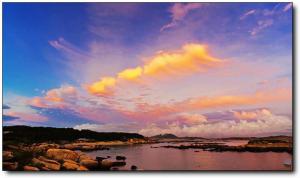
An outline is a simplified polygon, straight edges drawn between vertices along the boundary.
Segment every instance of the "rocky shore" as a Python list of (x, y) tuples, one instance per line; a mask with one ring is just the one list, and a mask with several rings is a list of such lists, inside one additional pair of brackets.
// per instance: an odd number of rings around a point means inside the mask
[[(97, 157), (94, 159), (90, 157), (84, 153), (75, 151), (68, 149), (63, 148), (59, 148), (60, 146), (56, 144), (48, 144), (44, 143), (42, 144), (37, 144), (34, 146), (22, 148), (15, 146), (11, 146), (11, 150), (7, 150), (3, 151), (3, 170), (8, 171), (90, 171), (100, 171), (117, 170), (121, 167), (126, 165), (126, 156), (117, 156), (113, 159), (106, 157)], [(132, 165), (130, 170), (137, 170), (137, 166)]]

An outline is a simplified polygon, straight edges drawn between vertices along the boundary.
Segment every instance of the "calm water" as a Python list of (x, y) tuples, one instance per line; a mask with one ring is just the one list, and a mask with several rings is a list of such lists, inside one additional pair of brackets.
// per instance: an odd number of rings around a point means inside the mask
[[(283, 163), (286, 162), (291, 161), (292, 156), (287, 153), (275, 153), (271, 152), (259, 153), (242, 152), (244, 153), (232, 152), (217, 152), (201, 151), (197, 152), (193, 149), (182, 150), (169, 148), (150, 148), (153, 147), (158, 147), (164, 145), (169, 145), (172, 143), (165, 143), (161, 144), (151, 144), (124, 146), (115, 146), (110, 148), (110, 150), (106, 150), (87, 152), (87, 154), (93, 157), (100, 156), (104, 157), (111, 156), (111, 159), (115, 159), (116, 154), (126, 156), (126, 166), (119, 169), (122, 170), (126, 170), (130, 169), (131, 165), (136, 165), (139, 169), (148, 170), (290, 170), (291, 168), (284, 166)], [(247, 143), (244, 141), (233, 141), (225, 143), (229, 145), (237, 145)], [(179, 144), (185, 144), (184, 142)]]

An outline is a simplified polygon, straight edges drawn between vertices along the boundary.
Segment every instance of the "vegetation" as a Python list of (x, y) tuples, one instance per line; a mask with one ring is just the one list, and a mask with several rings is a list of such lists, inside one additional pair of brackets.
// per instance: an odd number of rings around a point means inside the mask
[(88, 130), (77, 130), (70, 128), (63, 128), (41, 127), (19, 126), (3, 126), (4, 138), (4, 145), (7, 145), (9, 143), (26, 143), (30, 144), (31, 143), (46, 142), (69, 141), (73, 141), (82, 138), (89, 139), (97, 141), (113, 141), (115, 140), (126, 141), (133, 138), (144, 139), (144, 136), (136, 133), (109, 132), (96, 132)]

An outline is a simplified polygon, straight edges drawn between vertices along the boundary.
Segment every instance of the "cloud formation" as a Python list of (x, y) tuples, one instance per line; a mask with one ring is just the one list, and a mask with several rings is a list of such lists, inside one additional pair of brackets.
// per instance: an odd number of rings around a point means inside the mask
[(113, 87), (118, 84), (119, 80), (131, 81), (136, 80), (140, 80), (144, 77), (150, 77), (173, 76), (180, 76), (197, 72), (204, 72), (212, 68), (219, 67), (225, 61), (211, 56), (208, 51), (206, 46), (201, 44), (197, 44), (191, 43), (183, 46), (181, 50), (177, 51), (167, 52), (161, 52), (157, 54), (148, 60), (143, 66), (139, 66), (135, 68), (131, 68), (125, 69), (117, 73), (115, 77), (104, 77), (98, 81), (91, 84), (86, 87), (89, 93), (96, 95), (112, 94)]
[(181, 21), (182, 21), (187, 14), (191, 11), (197, 9), (198, 9), (204, 5), (200, 3), (185, 3), (187, 4), (181, 3), (175, 3), (169, 10), (169, 11), (171, 14), (171, 18), (172, 18), (171, 22), (163, 26), (160, 30), (161, 31), (163, 31), (167, 29), (171, 28), (175, 26)]
[(148, 136), (151, 136), (155, 134), (160, 134), (171, 133), (180, 136), (187, 136), (210, 137), (221, 137), (244, 136), (264, 136), (272, 134), (283, 134), (291, 133), (292, 125), (292, 120), (286, 116), (278, 115), (272, 113), (269, 111), (264, 110), (255, 112), (260, 113), (252, 121), (246, 120), (233, 120), (235, 119), (228, 120), (224, 120), (209, 122), (203, 122), (198, 124), (188, 125), (184, 125), (177, 123), (179, 122), (168, 123), (164, 125), (160, 125), (153, 123), (148, 125), (144, 128), (139, 131), (140, 134)]

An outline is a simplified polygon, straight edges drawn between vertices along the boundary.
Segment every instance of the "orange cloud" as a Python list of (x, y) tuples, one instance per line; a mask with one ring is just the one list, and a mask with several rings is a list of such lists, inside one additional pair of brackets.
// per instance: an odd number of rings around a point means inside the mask
[(118, 83), (119, 79), (130, 81), (141, 79), (144, 77), (152, 77), (181, 75), (190, 74), (196, 72), (204, 72), (212, 68), (220, 66), (223, 62), (223, 61), (210, 55), (205, 45), (197, 44), (185, 44), (181, 50), (173, 52), (161, 52), (151, 58), (142, 66), (138, 66), (135, 68), (129, 68), (122, 71), (116, 74), (116, 77), (105, 77), (98, 81), (91, 84), (86, 87), (90, 94), (101, 95), (112, 94), (112, 90), (114, 86)]
[(260, 110), (250, 111), (233, 111), (233, 113), (235, 118), (243, 120), (254, 119), (258, 118), (260, 116), (268, 116), (272, 115), (271, 111), (267, 109), (258, 109)]
[(137, 68), (130, 69), (126, 69), (122, 71), (119, 73), (118, 74), (118, 78), (129, 80), (134, 80), (139, 78), (140, 77), (141, 77), (143, 70), (141, 67), (135, 67)]
[(177, 52), (164, 52), (160, 53), (152, 58), (149, 62), (144, 65), (144, 75), (168, 75), (172, 74), (174, 75), (187, 74), (195, 72), (205, 71), (211, 68), (219, 66), (221, 64), (222, 60), (213, 57), (207, 52), (206, 46), (197, 44), (188, 44), (183, 46), (182, 50)]
[(67, 100), (74, 99), (77, 95), (77, 91), (75, 87), (67, 85), (64, 85), (59, 88), (52, 89), (46, 92), (45, 96), (41, 97), (35, 97), (29, 100), (28, 103), (29, 105), (39, 107), (45, 108), (50, 106), (63, 107), (64, 105), (63, 101), (64, 102)]
[(76, 95), (76, 91), (75, 87), (71, 86), (62, 86), (62, 87), (55, 89), (50, 90), (46, 93), (45, 100), (53, 102), (60, 102), (64, 101), (64, 98), (72, 96), (70, 97), (72, 97)]
[(88, 92), (92, 94), (98, 95), (99, 94), (111, 94), (110, 88), (114, 87), (116, 83), (116, 79), (112, 77), (105, 77), (103, 78), (99, 81), (94, 83), (87, 87)]

